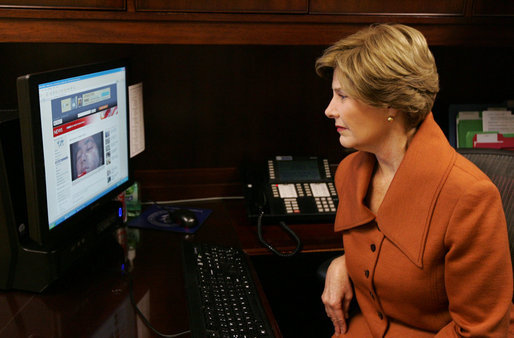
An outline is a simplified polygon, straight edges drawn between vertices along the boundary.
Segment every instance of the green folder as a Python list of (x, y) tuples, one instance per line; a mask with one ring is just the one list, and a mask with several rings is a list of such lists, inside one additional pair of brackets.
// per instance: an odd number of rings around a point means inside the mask
[[(478, 133), (483, 131), (482, 120), (480, 119), (473, 119), (469, 120), (458, 120), (457, 130), (458, 144), (457, 142), (459, 148), (473, 148), (473, 142), (472, 140), (474, 135)], [(466, 137), (471, 134), (470, 138)], [(481, 112), (480, 115), (481, 117)]]

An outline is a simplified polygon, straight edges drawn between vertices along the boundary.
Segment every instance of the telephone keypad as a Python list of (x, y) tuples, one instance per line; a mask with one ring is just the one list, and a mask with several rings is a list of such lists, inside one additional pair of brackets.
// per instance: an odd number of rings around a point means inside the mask
[(273, 197), (277, 198), (280, 197), (277, 185), (271, 185), (272, 193), (273, 193)]
[(296, 189), (299, 197), (303, 197), (305, 196), (305, 192), (302, 186), (302, 184), (298, 183), (294, 186), (296, 186)]
[(273, 161), (272, 160), (268, 160), (268, 170), (270, 178), (270, 179), (274, 180), (276, 178), (275, 173), (275, 169), (273, 163)]
[(328, 161), (329, 160), (325, 159), (323, 160), (323, 164), (325, 171), (325, 175), (327, 178), (331, 178), (332, 177)]
[(332, 182), (328, 182), (330, 183), (327, 183), (330, 193), (333, 196), (337, 196), (337, 194), (334, 184)]
[(332, 198), (322, 197), (316, 197), (315, 199), (317, 208), (319, 212), (335, 212), (336, 208), (333, 202)]
[[(280, 184), (270, 184), (271, 192), (274, 198), (278, 198), (283, 201), (286, 214), (299, 214), (303, 212), (336, 213), (336, 206), (333, 199), (337, 197), (337, 193), (334, 184), (331, 182), (321, 184), (317, 183), (302, 183)], [(305, 204), (305, 198), (312, 198), (313, 203), (309, 208)]]
[(300, 213), (300, 211), (297, 200), (293, 198), (292, 199), (288, 198), (284, 199), (284, 200), (286, 211), (288, 214), (291, 213)]
[(310, 186), (308, 183), (304, 183), (303, 185), (307, 196), (313, 196), (312, 193)]

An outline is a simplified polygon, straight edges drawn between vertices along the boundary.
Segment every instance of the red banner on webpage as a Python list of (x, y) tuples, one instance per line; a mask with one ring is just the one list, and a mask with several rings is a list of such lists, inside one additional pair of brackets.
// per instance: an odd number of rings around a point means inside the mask
[(74, 121), (65, 124), (54, 128), (53, 133), (54, 137), (56, 137), (66, 133), (80, 128), (86, 125), (93, 123), (95, 118), (95, 115), (90, 115)]
[(113, 107), (108, 109), (104, 111), (100, 112), (100, 118), (103, 119), (113, 116), (118, 114), (118, 107), (116, 106)]

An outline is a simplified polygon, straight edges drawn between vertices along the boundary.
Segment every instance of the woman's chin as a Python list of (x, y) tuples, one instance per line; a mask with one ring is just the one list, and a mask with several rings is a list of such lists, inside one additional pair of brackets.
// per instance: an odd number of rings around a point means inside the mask
[(345, 148), (355, 148), (356, 144), (347, 138), (343, 136), (341, 136), (339, 140), (341, 145)]

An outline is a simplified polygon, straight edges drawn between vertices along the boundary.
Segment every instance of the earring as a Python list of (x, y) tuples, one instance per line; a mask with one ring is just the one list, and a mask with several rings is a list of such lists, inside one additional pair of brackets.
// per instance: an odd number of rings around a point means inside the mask
[(390, 116), (387, 118), (388, 123), (389, 122), (393, 122), (394, 121), (394, 117)]

